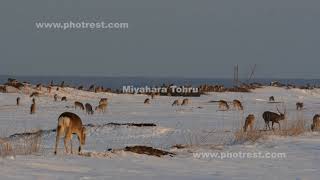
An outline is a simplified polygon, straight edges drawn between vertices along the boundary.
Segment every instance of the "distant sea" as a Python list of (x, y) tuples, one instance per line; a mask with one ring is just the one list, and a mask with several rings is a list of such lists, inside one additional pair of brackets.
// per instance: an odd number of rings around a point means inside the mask
[[(14, 76), (0, 75), (0, 84), (4, 84), (8, 78), (14, 78), (21, 82), (26, 81), (35, 84), (41, 83), (44, 84), (49, 84), (52, 79), (55, 84), (59, 84), (64, 80), (66, 85), (77, 86), (83, 85), (84, 87), (88, 87), (93, 84), (97, 86), (102, 86), (106, 88), (117, 89), (122, 89), (123, 86), (128, 86), (141, 87), (150, 86), (148, 87), (157, 86), (161, 86), (162, 84), (189, 85), (196, 87), (202, 84), (216, 84), (223, 85), (226, 87), (233, 87), (233, 79), (223, 78), (199, 78), (167, 77), (96, 77), (88, 76), (90, 77), (78, 76), (18, 76)], [(320, 79), (266, 79), (259, 78), (261, 79), (252, 79), (249, 83), (256, 82), (269, 85), (271, 81), (278, 81), (284, 84), (306, 85), (307, 84), (320, 86)], [(239, 80), (242, 82), (247, 82), (247, 80)]]

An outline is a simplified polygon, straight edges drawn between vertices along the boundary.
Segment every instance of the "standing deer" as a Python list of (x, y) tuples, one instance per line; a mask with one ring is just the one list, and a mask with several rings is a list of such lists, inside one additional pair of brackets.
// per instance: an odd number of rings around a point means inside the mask
[(107, 108), (107, 104), (100, 104), (94, 109), (98, 112), (103, 112), (101, 113), (105, 112), (106, 108)]
[(188, 105), (189, 103), (189, 99), (187, 98), (185, 99), (183, 99), (181, 106)]
[(64, 134), (64, 145), (66, 153), (69, 153), (67, 142), (70, 141), (71, 149), (71, 153), (73, 153), (72, 142), (72, 134), (76, 134), (78, 138), (79, 142), (78, 154), (79, 152), (80, 154), (82, 147), (82, 145), (85, 145), (86, 135), (86, 129), (83, 125), (80, 117), (77, 115), (73, 113), (69, 112), (65, 112), (60, 115), (58, 119), (58, 123), (56, 131), (56, 138), (55, 149), (54, 153), (56, 156), (58, 147), (59, 141), (61, 135)]
[(280, 121), (285, 119), (286, 110), (285, 109), (284, 113), (281, 113), (277, 107), (277, 111), (280, 113), (278, 114), (273, 112), (267, 111), (262, 114), (264, 115), (262, 115), (265, 122), (265, 126), (266, 130), (268, 126), (269, 130), (271, 130), (269, 123), (271, 120), (272, 124), (272, 129), (274, 129), (273, 127), (274, 123), (278, 123), (279, 125), (279, 130), (281, 129), (280, 122)]
[(101, 104), (108, 104), (108, 99), (106, 98), (101, 98), (99, 102), (99, 106)]
[(150, 104), (150, 100), (151, 99), (147, 98), (144, 100), (144, 104)]
[(83, 104), (81, 102), (75, 101), (74, 103), (75, 109), (80, 108), (82, 110), (84, 110), (85, 109)]
[(20, 104), (20, 97), (17, 97), (16, 101), (16, 105), (19, 106)]
[(172, 102), (172, 106), (179, 106), (181, 104), (178, 98), (177, 100), (174, 100), (173, 104)]
[(233, 101), (233, 107), (237, 110), (243, 110), (243, 107), (241, 101), (240, 101), (236, 99), (234, 100)]
[(304, 105), (302, 102), (297, 102), (296, 105), (296, 110), (302, 110)]
[(54, 101), (57, 101), (58, 97), (58, 95), (56, 93), (54, 96)]
[(274, 96), (270, 96), (269, 98), (269, 102), (275, 102), (275, 100)]
[(244, 127), (243, 128), (245, 133), (247, 130), (249, 126), (251, 131), (252, 131), (254, 126), (255, 120), (255, 116), (253, 114), (249, 114), (246, 119), (245, 122)]
[(227, 102), (223, 100), (220, 100), (219, 103), (219, 109), (222, 110), (229, 110), (230, 107), (229, 106)]
[(30, 108), (30, 114), (35, 114), (36, 110), (36, 105), (34, 97), (32, 100), (32, 104)]
[(320, 115), (318, 114), (316, 114), (313, 118), (313, 122), (311, 126), (311, 130), (314, 131), (320, 130)]
[(94, 112), (92, 107), (91, 104), (87, 103), (85, 105), (86, 113), (89, 114), (93, 115)]

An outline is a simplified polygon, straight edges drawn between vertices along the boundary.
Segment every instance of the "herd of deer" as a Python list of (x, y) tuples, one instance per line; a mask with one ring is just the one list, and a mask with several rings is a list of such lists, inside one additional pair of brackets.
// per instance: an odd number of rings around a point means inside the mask
[[(80, 153), (82, 147), (85, 143), (86, 135), (86, 129), (83, 125), (80, 117), (73, 113), (69, 112), (65, 112), (60, 115), (58, 119), (58, 123), (56, 133), (56, 138), (55, 149), (54, 153), (57, 154), (57, 150), (59, 142), (60, 136), (64, 135), (64, 143), (65, 151), (69, 154), (68, 142), (70, 142), (71, 148), (71, 154), (72, 152), (72, 134), (76, 134), (79, 140), (79, 144), (78, 153)], [(265, 111), (262, 115), (265, 123), (265, 129), (274, 129), (273, 127), (276, 122), (279, 126), (279, 130), (281, 128), (280, 121), (285, 119), (286, 109), (282, 114), (277, 107), (278, 113), (273, 112), (269, 111)], [(94, 113), (92, 105), (88, 103), (84, 104), (78, 101), (74, 101), (74, 108), (76, 109), (85, 110), (88, 115), (92, 115)], [(252, 114), (250, 114), (246, 117), (243, 129), (245, 133), (249, 129), (252, 131), (254, 127), (255, 120), (255, 116)], [(95, 111), (100, 112), (105, 112), (107, 108), (108, 104), (108, 98), (101, 98), (99, 102), (98, 106), (96, 106)], [(320, 129), (320, 115), (314, 115), (313, 122), (311, 128), (312, 131)], [(171, 106), (182, 106), (187, 105), (191, 102), (187, 97), (181, 101), (180, 99), (175, 99)], [(218, 103), (218, 107), (220, 110), (227, 111), (231, 108), (226, 100), (219, 100)], [(232, 101), (234, 109), (242, 111), (244, 110), (242, 103), (236, 99)], [(35, 98), (33, 98), (32, 103), (30, 109), (30, 114), (34, 114), (36, 111), (36, 103)], [(303, 102), (296, 102), (296, 110), (303, 110)], [(40, 93), (34, 92), (29, 96), (32, 97), (38, 97)], [(150, 100), (151, 99), (147, 98), (144, 100), (144, 104), (150, 104)], [(17, 106), (21, 105), (20, 104), (20, 97), (17, 97), (16, 102)], [(272, 95), (269, 99), (270, 102), (275, 102), (275, 99)], [(54, 97), (54, 101), (57, 101), (59, 95), (55, 94)], [(67, 101), (67, 97), (61, 97), (61, 101)], [(151, 96), (152, 100), (155, 96)], [(51, 88), (47, 90), (51, 91)], [(270, 128), (270, 122), (272, 123)]]

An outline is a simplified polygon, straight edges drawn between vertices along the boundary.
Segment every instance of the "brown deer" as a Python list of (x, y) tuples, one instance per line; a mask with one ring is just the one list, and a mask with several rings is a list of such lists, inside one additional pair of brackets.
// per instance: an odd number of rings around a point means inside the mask
[(219, 103), (219, 109), (222, 110), (227, 110), (225, 111), (229, 110), (230, 107), (229, 106), (227, 102), (223, 100), (220, 100)]
[(190, 101), (188, 100), (190, 99), (186, 98), (184, 99), (183, 100), (181, 106), (188, 105)]
[(179, 106), (181, 104), (179, 99), (175, 100), (174, 101), (172, 104), (172, 106)]
[(89, 114), (93, 115), (94, 112), (92, 107), (91, 104), (87, 103), (85, 105), (86, 113)]
[(265, 126), (266, 130), (268, 126), (269, 130), (271, 130), (269, 123), (271, 120), (272, 124), (272, 129), (274, 129), (273, 127), (274, 123), (278, 123), (279, 125), (279, 130), (281, 129), (280, 122), (280, 121), (285, 119), (286, 110), (284, 110), (284, 113), (281, 113), (277, 107), (277, 111), (280, 113), (278, 114), (273, 112), (267, 111), (262, 114), (264, 115), (262, 115), (265, 122)]
[(108, 99), (106, 98), (101, 98), (99, 102), (99, 106), (101, 104), (108, 104)]
[(67, 101), (67, 97), (65, 96), (64, 95), (61, 99), (61, 101)]
[(150, 100), (151, 99), (147, 98), (144, 100), (144, 104), (150, 104)]
[(30, 114), (35, 114), (36, 110), (36, 105), (35, 100), (33, 97), (32, 102), (33, 102), (30, 108)]
[(311, 126), (311, 130), (314, 131), (320, 130), (320, 115), (318, 114), (316, 114), (313, 118), (313, 122)]
[(56, 131), (56, 138), (55, 149), (54, 154), (57, 154), (57, 152), (60, 136), (65, 135), (64, 138), (64, 145), (66, 153), (69, 153), (67, 142), (70, 141), (71, 149), (71, 153), (73, 153), (72, 142), (72, 134), (76, 134), (78, 138), (79, 142), (78, 154), (79, 152), (80, 154), (82, 147), (82, 145), (85, 145), (86, 135), (86, 129), (83, 125), (80, 117), (77, 115), (73, 113), (69, 112), (65, 112), (60, 115), (58, 119), (58, 123)]
[(75, 101), (74, 103), (75, 109), (80, 108), (82, 110), (84, 110), (85, 109), (83, 104), (81, 102)]
[(241, 102), (242, 101), (240, 101), (236, 99), (234, 100), (233, 101), (233, 105), (234, 109), (239, 110), (243, 110), (243, 106)]
[(296, 105), (296, 110), (302, 110), (304, 105), (302, 102), (297, 102)]
[(102, 112), (102, 113), (106, 111), (107, 105), (108, 104), (100, 104), (94, 109), (98, 112)]
[(20, 104), (20, 97), (17, 97), (16, 100), (16, 105), (19, 106)]
[(58, 97), (58, 95), (56, 93), (54, 96), (54, 101), (57, 101)]
[(274, 96), (270, 96), (269, 98), (269, 102), (275, 102), (275, 100)]
[(243, 129), (244, 129), (244, 131), (245, 133), (250, 126), (250, 128), (251, 132), (252, 131), (254, 126), (255, 120), (255, 116), (253, 114), (249, 114), (246, 119), (245, 122)]

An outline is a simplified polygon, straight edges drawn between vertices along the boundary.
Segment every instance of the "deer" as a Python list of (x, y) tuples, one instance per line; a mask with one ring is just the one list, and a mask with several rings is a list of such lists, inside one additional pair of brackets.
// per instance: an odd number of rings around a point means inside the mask
[(312, 131), (316, 131), (320, 129), (320, 115), (318, 114), (316, 114), (313, 118), (313, 123), (311, 125), (311, 129)]
[(56, 93), (54, 96), (54, 101), (57, 101), (58, 97), (58, 95)]
[(81, 102), (75, 101), (74, 103), (75, 109), (80, 108), (82, 110), (84, 110), (85, 109), (83, 104)]
[(32, 104), (30, 108), (30, 114), (35, 114), (36, 110), (36, 105), (34, 97), (32, 100)]
[(67, 97), (65, 96), (64, 95), (61, 99), (61, 101), (67, 101)]
[(78, 138), (79, 142), (78, 154), (79, 153), (80, 153), (82, 149), (82, 146), (85, 145), (86, 135), (86, 128), (83, 126), (81, 118), (77, 115), (73, 113), (69, 112), (63, 112), (58, 118), (58, 123), (56, 131), (56, 140), (54, 153), (56, 156), (58, 147), (60, 136), (64, 135), (64, 144), (65, 150), (68, 155), (69, 152), (67, 142), (70, 141), (71, 149), (71, 154), (73, 154), (72, 141), (72, 134), (76, 134)]
[(93, 115), (94, 112), (92, 107), (91, 104), (87, 103), (85, 105), (86, 113), (89, 114)]
[(173, 104), (172, 102), (172, 106), (179, 106), (181, 104), (178, 98), (177, 100), (174, 100)]
[(236, 99), (234, 100), (233, 101), (233, 107), (237, 110), (243, 110), (243, 106), (241, 102), (242, 101), (240, 101)]
[(219, 109), (222, 110), (229, 110), (230, 107), (229, 106), (227, 102), (223, 100), (220, 100), (219, 103)]
[(271, 130), (269, 123), (271, 120), (272, 124), (272, 129), (274, 129), (273, 127), (274, 123), (278, 123), (279, 125), (279, 130), (281, 129), (280, 122), (280, 121), (285, 119), (286, 110), (284, 110), (284, 113), (281, 113), (277, 107), (277, 111), (280, 113), (278, 114), (274, 112), (266, 111), (265, 111), (262, 116), (263, 116), (264, 122), (265, 120), (265, 126), (266, 130), (268, 126), (269, 130)]
[(150, 104), (150, 100), (151, 99), (147, 98), (144, 100), (144, 104)]
[(245, 123), (243, 128), (245, 133), (247, 130), (249, 126), (251, 131), (252, 131), (254, 126), (255, 120), (255, 116), (253, 114), (249, 114), (246, 118)]
[(20, 97), (17, 97), (16, 100), (16, 105), (19, 106), (20, 104)]
[(189, 104), (189, 100), (190, 99), (186, 98), (184, 99), (183, 100), (181, 106), (188, 105)]
[(270, 96), (269, 98), (269, 102), (275, 102), (275, 100), (274, 96)]
[(101, 104), (108, 104), (108, 99), (106, 98), (101, 98), (99, 102), (99, 106)]
[[(105, 112), (106, 108), (107, 108), (107, 104), (98, 104), (100, 105), (96, 106), (95, 110), (99, 112)], [(93, 113), (93, 112), (92, 111), (92, 113)]]
[(302, 102), (297, 102), (296, 105), (296, 110), (302, 110), (304, 105)]

